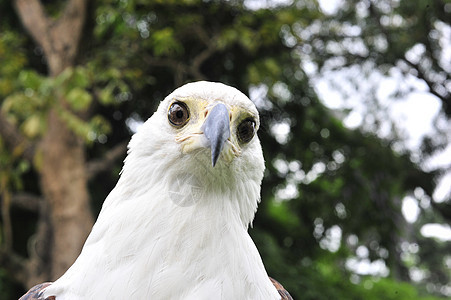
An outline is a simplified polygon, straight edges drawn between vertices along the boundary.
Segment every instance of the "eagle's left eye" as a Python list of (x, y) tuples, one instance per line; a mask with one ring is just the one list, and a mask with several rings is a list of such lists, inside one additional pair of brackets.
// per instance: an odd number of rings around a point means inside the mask
[(189, 112), (187, 107), (185, 103), (181, 102), (174, 102), (170, 107), (168, 113), (168, 119), (169, 121), (173, 126), (180, 127), (186, 124), (189, 119)]
[(243, 143), (247, 143), (250, 142), (253, 137), (255, 133), (255, 127), (256, 125), (254, 120), (252, 119), (245, 119), (244, 121), (239, 124), (237, 130), (237, 134), (239, 141)]

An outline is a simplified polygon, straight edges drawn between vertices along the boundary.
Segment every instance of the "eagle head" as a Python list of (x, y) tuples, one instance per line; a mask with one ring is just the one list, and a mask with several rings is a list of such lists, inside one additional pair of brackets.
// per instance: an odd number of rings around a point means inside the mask
[(260, 125), (258, 112), (253, 102), (245, 95), (235, 88), (220, 83), (200, 81), (184, 85), (171, 93), (161, 102), (157, 110), (143, 125), (133, 137), (129, 145), (129, 154), (124, 165), (122, 178), (129, 178), (134, 184), (126, 185), (137, 191), (145, 192), (142, 188), (149, 188), (157, 184), (142, 184), (146, 179), (158, 180), (159, 186), (163, 182), (169, 200), (181, 206), (193, 205), (204, 199), (212, 201), (222, 195), (228, 199), (236, 199), (241, 219), (246, 226), (252, 221), (260, 196), (260, 187), (264, 171), (264, 161), (260, 142), (256, 133)]

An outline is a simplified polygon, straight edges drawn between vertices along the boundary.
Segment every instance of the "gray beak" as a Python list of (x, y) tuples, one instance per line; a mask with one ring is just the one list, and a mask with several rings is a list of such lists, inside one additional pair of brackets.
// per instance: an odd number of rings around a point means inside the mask
[(225, 143), (230, 136), (230, 129), (229, 112), (227, 108), (224, 104), (220, 103), (211, 109), (202, 127), (205, 137), (210, 141), (211, 154), (212, 166), (214, 167), (224, 146)]

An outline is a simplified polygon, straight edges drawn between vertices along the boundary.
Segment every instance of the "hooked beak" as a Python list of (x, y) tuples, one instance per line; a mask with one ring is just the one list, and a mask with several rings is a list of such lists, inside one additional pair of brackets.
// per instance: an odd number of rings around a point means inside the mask
[(224, 146), (225, 143), (230, 136), (230, 127), (229, 112), (227, 108), (224, 104), (220, 103), (212, 108), (207, 117), (201, 129), (203, 130), (205, 136), (210, 143), (211, 153), (212, 166), (214, 167)]

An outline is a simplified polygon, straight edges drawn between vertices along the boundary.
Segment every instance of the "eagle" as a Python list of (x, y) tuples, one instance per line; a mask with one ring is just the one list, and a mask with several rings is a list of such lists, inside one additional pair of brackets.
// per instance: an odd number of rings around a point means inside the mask
[(21, 299), (196, 299), (293, 299), (282, 285), (268, 276), (260, 255), (248, 232), (260, 201), (260, 192), (265, 166), (261, 145), (257, 134), (260, 124), (259, 115), (255, 105), (248, 97), (235, 88), (216, 82), (200, 81), (186, 84), (176, 89), (161, 102), (156, 111), (138, 130), (132, 137), (128, 147), (128, 152), (117, 184), (107, 197), (79, 256), (71, 267), (54, 283), (43, 283), (32, 288)]

